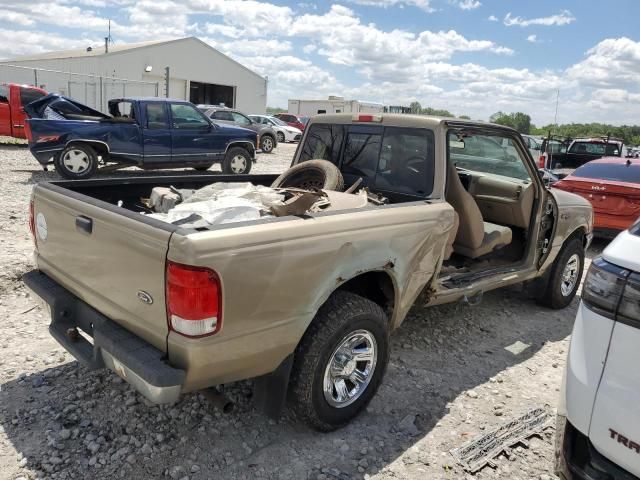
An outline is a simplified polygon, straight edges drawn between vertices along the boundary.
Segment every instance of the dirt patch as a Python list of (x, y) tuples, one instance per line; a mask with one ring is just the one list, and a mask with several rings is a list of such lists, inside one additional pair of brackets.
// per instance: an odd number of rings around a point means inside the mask
[[(531, 440), (528, 447), (518, 446), (496, 460), (497, 468), (486, 467), (470, 477), (455, 463), (448, 451), (516, 415), (542, 405), (555, 406), (577, 302), (561, 312), (543, 309), (516, 288), (488, 293), (478, 307), (455, 305), (413, 310), (402, 328), (393, 336), (391, 362), (381, 389), (365, 412), (350, 425), (332, 434), (318, 434), (293, 420), (288, 409), (279, 422), (270, 421), (252, 408), (249, 381), (223, 387), (237, 405), (230, 415), (215, 410), (200, 393), (185, 395), (175, 406), (152, 406), (114, 375), (104, 371), (90, 371), (80, 366), (47, 333), (48, 320), (18, 278), (32, 266), (32, 242), (28, 228), (28, 201), (34, 182), (57, 178), (55, 172), (43, 172), (27, 150), (0, 146), (1, 183), (0, 210), (0, 379), (0, 479), (31, 478), (75, 479), (80, 478), (262, 478), (321, 479), (372, 478), (447, 479), (467, 478), (551, 479), (553, 467), (553, 430)], [(288, 166), (296, 146), (281, 144), (273, 155), (261, 155), (254, 171), (280, 173)], [(600, 242), (588, 252), (590, 259), (604, 247)], [(164, 175), (161, 171), (143, 174)]]

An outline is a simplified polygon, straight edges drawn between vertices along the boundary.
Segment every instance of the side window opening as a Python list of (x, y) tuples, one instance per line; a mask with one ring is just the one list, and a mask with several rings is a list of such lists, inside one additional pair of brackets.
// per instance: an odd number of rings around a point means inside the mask
[(9, 87), (5, 85), (0, 85), (0, 103), (9, 103)]
[(514, 178), (521, 180), (531, 180), (530, 175), (520, 154), (508, 137), (481, 132), (469, 131), (449, 131), (448, 136), (448, 148), (450, 160), (458, 167), (468, 170)]
[(163, 104), (159, 103), (147, 103), (145, 108), (146, 110), (147, 124), (147, 128), (152, 129), (164, 129), (168, 128), (165, 109)]

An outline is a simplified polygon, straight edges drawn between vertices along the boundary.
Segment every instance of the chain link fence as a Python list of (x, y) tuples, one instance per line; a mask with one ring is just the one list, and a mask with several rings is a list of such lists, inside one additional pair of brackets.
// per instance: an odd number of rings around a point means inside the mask
[(0, 83), (13, 83), (35, 85), (51, 93), (58, 93), (73, 99), (88, 106), (104, 112), (107, 112), (107, 103), (109, 99), (121, 97), (158, 97), (161, 87), (159, 82), (153, 82), (82, 73), (70, 72), (8, 64), (0, 64)]

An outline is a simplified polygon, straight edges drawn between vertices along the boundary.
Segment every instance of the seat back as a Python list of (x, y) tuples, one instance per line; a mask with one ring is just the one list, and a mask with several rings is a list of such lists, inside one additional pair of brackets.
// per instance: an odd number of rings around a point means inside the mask
[(470, 249), (478, 249), (482, 244), (484, 236), (484, 222), (480, 210), (471, 194), (467, 192), (459, 178), (458, 173), (453, 163), (449, 163), (448, 170), (448, 181), (447, 190), (445, 196), (446, 201), (452, 206), (459, 216), (459, 225), (454, 243)]

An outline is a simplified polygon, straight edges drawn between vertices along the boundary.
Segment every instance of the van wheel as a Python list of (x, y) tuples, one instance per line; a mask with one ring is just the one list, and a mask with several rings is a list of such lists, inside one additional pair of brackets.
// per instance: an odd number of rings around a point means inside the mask
[(334, 293), (320, 309), (296, 349), (289, 392), (290, 399), (297, 416), (313, 428), (322, 431), (331, 431), (349, 422), (368, 404), (379, 387), (389, 360), (389, 330), (387, 316), (380, 306), (369, 300), (350, 292), (340, 291)]
[(95, 151), (91, 146), (84, 144), (74, 144), (67, 147), (58, 155), (54, 159), (55, 170), (64, 178), (73, 180), (76, 179), (86, 179), (95, 175), (98, 167), (98, 157)]
[(563, 247), (551, 268), (552, 268), (545, 291), (538, 299), (539, 303), (554, 309), (559, 309), (564, 308), (569, 305), (575, 296), (581, 281), (584, 265), (584, 249), (580, 238), (574, 238), (567, 242)]
[(247, 174), (250, 172), (252, 165), (252, 160), (247, 150), (241, 147), (232, 147), (227, 152), (222, 164), (222, 171), (226, 174)]

